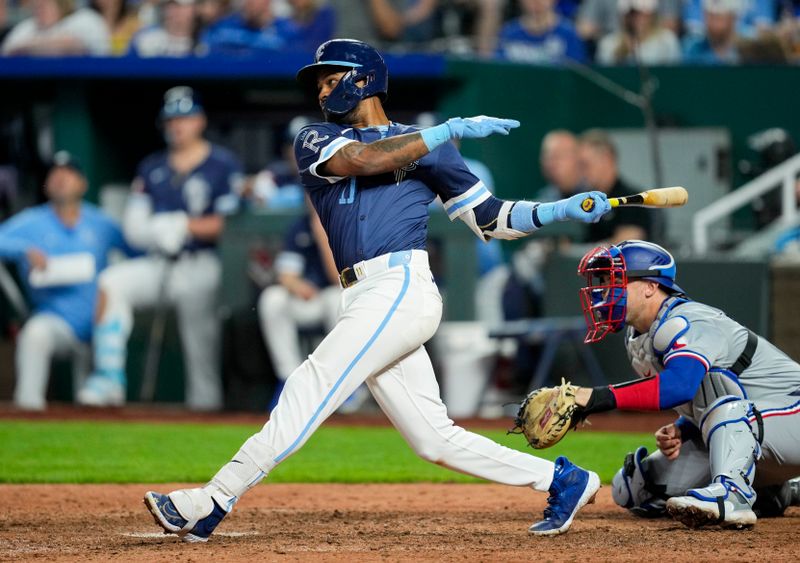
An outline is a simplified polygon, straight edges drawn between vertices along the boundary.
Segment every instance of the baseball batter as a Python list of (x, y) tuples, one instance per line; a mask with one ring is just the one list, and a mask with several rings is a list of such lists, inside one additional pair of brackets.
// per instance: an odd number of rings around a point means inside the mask
[(241, 168), (233, 153), (202, 138), (206, 120), (203, 109), (191, 87), (175, 87), (166, 92), (161, 117), (168, 148), (144, 159), (138, 169), (126, 207), (123, 224), (126, 237), (134, 246), (149, 250), (149, 255), (110, 267), (99, 280), (103, 298), (94, 337), (95, 372), (78, 395), (80, 403), (95, 406), (121, 405), (125, 400), (126, 379), (125, 370), (127, 341), (132, 327), (132, 313), (135, 308), (175, 305), (186, 364), (186, 404), (194, 410), (214, 410), (222, 407), (222, 393), (219, 369), (219, 328), (216, 316), (216, 296), (222, 270), (214, 247), (224, 227), (224, 216), (236, 210), (238, 185), (241, 181)]
[(614, 478), (613, 497), (618, 504), (641, 516), (657, 516), (666, 512), (690, 527), (712, 524), (738, 528), (753, 526), (758, 516), (781, 515), (788, 505), (800, 502), (797, 483), (788, 480), (800, 474), (800, 366), (766, 340), (712, 307), (690, 300), (676, 282), (676, 264), (671, 254), (656, 244), (632, 240), (613, 246), (596, 248), (585, 255), (578, 270), (588, 281), (580, 296), (589, 328), (586, 342), (595, 342), (626, 327), (625, 344), (633, 367), (642, 379), (606, 387), (578, 389), (576, 400), (586, 414), (613, 409), (630, 410), (675, 409), (681, 417), (656, 432), (658, 451), (649, 456), (643, 447), (630, 455)]
[[(469, 119), (454, 118), (440, 125), (420, 130), (390, 121), (382, 108), (388, 89), (388, 71), (378, 51), (360, 41), (338, 39), (320, 45), (313, 64), (300, 70), (298, 80), (315, 89), (327, 122), (308, 125), (298, 135), (294, 144), (303, 182), (327, 234), (342, 284), (341, 311), (337, 324), (313, 353), (291, 374), (269, 422), (246, 442), (228, 463), (203, 488), (181, 489), (167, 495), (148, 491), (144, 501), (160, 527), (189, 541), (205, 541), (242, 496), (303, 445), (314, 430), (365, 380), (377, 403), (415, 451), (426, 460), (487, 480), (551, 492), (544, 519), (530, 528), (533, 534), (559, 534), (568, 529), (577, 510), (592, 499), (600, 484), (596, 474), (577, 467), (562, 457), (554, 463), (510, 449), (453, 425), (442, 402), (432, 366), (423, 344), (432, 337), (441, 319), (442, 300), (430, 273), (425, 247), (429, 204), (438, 194), (451, 220), (460, 219), (480, 238), (519, 238), (557, 220), (596, 221), (611, 208), (605, 196), (596, 192), (549, 204), (497, 200), (467, 168), (450, 140), (456, 138), (482, 138), (494, 133), (506, 134), (520, 122), (483, 116)], [(594, 200), (595, 208), (585, 213), (580, 204), (587, 195)]]

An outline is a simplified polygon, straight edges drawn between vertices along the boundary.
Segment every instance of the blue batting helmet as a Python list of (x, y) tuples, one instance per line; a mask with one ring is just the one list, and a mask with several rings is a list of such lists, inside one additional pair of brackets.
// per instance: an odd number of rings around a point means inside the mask
[(603, 339), (607, 334), (620, 331), (625, 325), (627, 305), (627, 283), (632, 280), (646, 280), (658, 283), (669, 293), (683, 294), (684, 292), (675, 282), (677, 268), (673, 256), (661, 246), (648, 242), (636, 240), (629, 240), (614, 246), (596, 248), (585, 254), (579, 265), (578, 274), (586, 278), (586, 285), (580, 292), (582, 306), (589, 331), (586, 337), (585, 342), (596, 342)]
[(185, 86), (179, 86), (169, 89), (164, 96), (164, 102), (160, 114), (160, 119), (165, 120), (198, 114), (203, 114), (204, 110), (198, 95), (192, 88)]
[[(388, 70), (382, 57), (376, 49), (361, 41), (350, 39), (334, 39), (321, 44), (317, 49), (313, 63), (302, 68), (297, 74), (297, 80), (310, 88), (316, 88), (317, 73), (319, 68), (330, 67), (349, 71), (342, 78), (329, 95), (323, 107), (323, 112), (336, 116), (342, 116), (353, 110), (361, 100), (377, 95), (382, 101), (386, 100), (388, 89)], [(364, 86), (357, 86), (360, 81), (364, 82)]]

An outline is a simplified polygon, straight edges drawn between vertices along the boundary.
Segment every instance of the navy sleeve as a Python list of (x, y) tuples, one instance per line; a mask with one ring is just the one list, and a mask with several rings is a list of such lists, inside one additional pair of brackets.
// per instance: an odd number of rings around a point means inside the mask
[(294, 143), (294, 150), (303, 185), (307, 188), (319, 187), (333, 184), (343, 179), (343, 177), (325, 176), (317, 169), (332, 157), (341, 148), (356, 141), (341, 135), (342, 129), (336, 125), (327, 123), (316, 123), (303, 128), (298, 134)]
[(234, 214), (238, 210), (239, 204), (239, 197), (238, 195), (241, 191), (241, 186), (243, 182), (243, 173), (241, 164), (234, 154), (226, 150), (222, 150), (220, 181), (216, 182), (212, 188), (213, 208), (213, 212), (217, 214), (228, 215)]
[(466, 211), (475, 208), (492, 197), (491, 193), (481, 180), (470, 171), (457, 149), (452, 143), (446, 143), (435, 150), (436, 161), (433, 166), (433, 173), (429, 181), (429, 186), (441, 199), (450, 220), (454, 220)]

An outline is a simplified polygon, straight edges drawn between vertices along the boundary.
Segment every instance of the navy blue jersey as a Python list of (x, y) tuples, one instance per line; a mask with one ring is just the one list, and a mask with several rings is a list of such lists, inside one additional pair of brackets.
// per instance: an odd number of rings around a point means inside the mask
[[(140, 163), (133, 185), (134, 190), (151, 196), (153, 213), (184, 211), (192, 218), (218, 214), (229, 214), (235, 212), (238, 206), (238, 186), (242, 179), (242, 169), (238, 160), (228, 149), (212, 144), (208, 157), (192, 171), (187, 174), (180, 174), (169, 168), (168, 151), (164, 150), (150, 155)], [(190, 239), (185, 248), (191, 250), (214, 247), (215, 243), (211, 241), (198, 241)]]
[(451, 220), (490, 198), (491, 194), (481, 181), (470, 172), (454, 145), (448, 142), (421, 158), (395, 171), (375, 176), (347, 177), (325, 177), (316, 169), (345, 145), (355, 141), (369, 143), (384, 138), (417, 131), (416, 127), (392, 123), (387, 126), (356, 129), (331, 123), (316, 123), (303, 128), (295, 139), (295, 151), (303, 183), (326, 231), (337, 268), (341, 270), (358, 262), (391, 252), (425, 248), (427, 236), (428, 205), (438, 194)]
[(283, 249), (276, 259), (276, 270), (279, 274), (286, 273), (291, 273), (302, 277), (319, 288), (323, 288), (331, 285), (325, 271), (322, 257), (319, 248), (313, 235), (309, 216), (306, 215), (296, 220), (290, 227), (285, 235)]

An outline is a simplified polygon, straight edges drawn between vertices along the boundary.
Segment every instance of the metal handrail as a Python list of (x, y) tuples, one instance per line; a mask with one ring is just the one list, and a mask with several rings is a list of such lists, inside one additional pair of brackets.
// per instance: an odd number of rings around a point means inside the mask
[(693, 248), (695, 253), (701, 255), (708, 252), (709, 244), (709, 229), (711, 224), (731, 214), (740, 208), (777, 187), (781, 187), (781, 214), (779, 220), (787, 226), (794, 224), (798, 216), (795, 183), (800, 171), (800, 153), (793, 157), (697, 212), (693, 217)]

